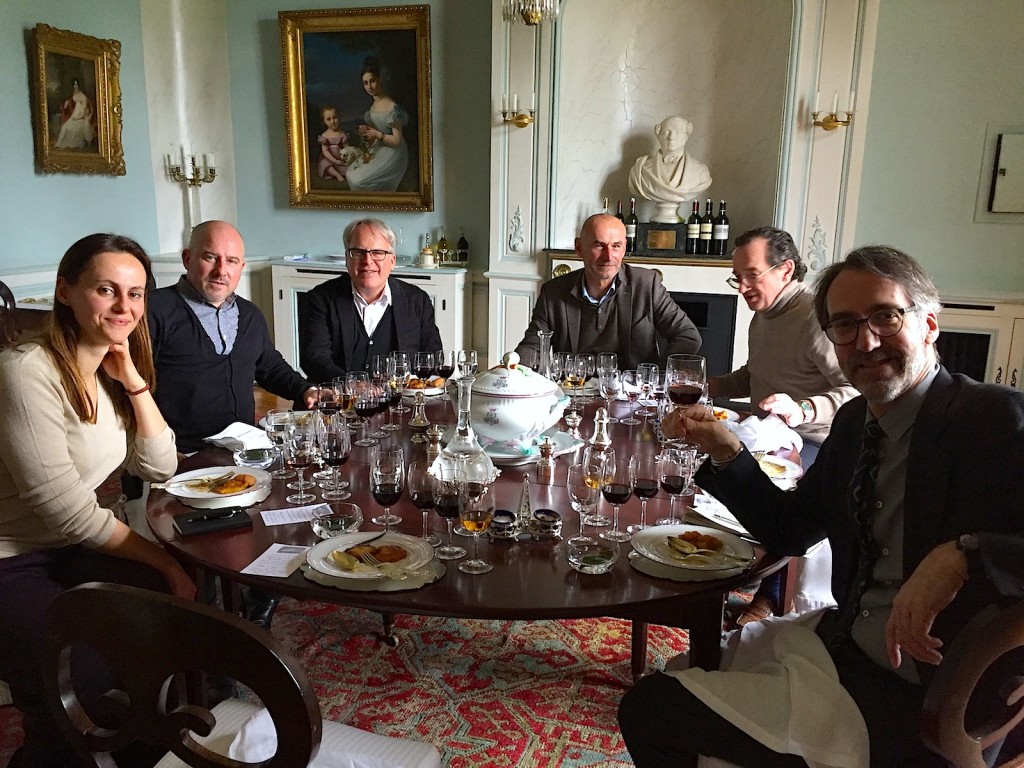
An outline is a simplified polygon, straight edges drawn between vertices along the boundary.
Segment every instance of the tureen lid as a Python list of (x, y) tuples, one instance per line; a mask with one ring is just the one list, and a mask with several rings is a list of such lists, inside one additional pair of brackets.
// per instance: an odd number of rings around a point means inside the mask
[(474, 393), (504, 397), (538, 397), (558, 393), (558, 387), (555, 383), (528, 367), (519, 363), (520, 358), (516, 351), (504, 354), (501, 364), (477, 375), (472, 388)]

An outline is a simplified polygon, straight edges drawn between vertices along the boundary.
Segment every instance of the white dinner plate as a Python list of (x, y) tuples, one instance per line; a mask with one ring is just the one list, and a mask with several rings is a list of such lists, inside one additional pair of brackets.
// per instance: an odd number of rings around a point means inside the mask
[[(255, 490), (269, 485), (272, 481), (271, 475), (262, 469), (254, 468), (244, 468), (229, 466), (217, 466), (183, 473), (176, 476), (166, 483), (165, 489), (171, 494), (183, 500), (213, 500), (231, 498), (250, 493)], [(212, 478), (222, 476), (228, 472), (252, 475), (256, 480), (255, 485), (234, 493), (223, 494), (188, 487), (187, 483), (205, 478)]]
[[(751, 545), (731, 533), (711, 528), (685, 524), (654, 526), (643, 529), (633, 535), (631, 542), (634, 549), (645, 557), (663, 564), (679, 568), (703, 571), (734, 571), (738, 565), (735, 559), (748, 560), (754, 558), (754, 551)], [(728, 557), (721, 557), (713, 553), (702, 557), (694, 556), (681, 559), (667, 541), (668, 536), (676, 536), (688, 531), (696, 531), (703, 534), (715, 536), (723, 542), (720, 552)]]
[(415, 397), (416, 393), (421, 393), (425, 396), (435, 396), (445, 393), (445, 387), (439, 387), (417, 388), (405, 387), (402, 391), (403, 396), (410, 397)]
[(800, 478), (803, 473), (802, 468), (793, 462), (783, 458), (771, 454), (767, 454), (758, 461), (760, 468), (773, 480), (794, 480)]
[(713, 412), (716, 418), (721, 421), (733, 423), (739, 422), (740, 418), (738, 413), (730, 409), (714, 407)]
[[(314, 411), (297, 411), (297, 424), (300, 426), (305, 426), (309, 419), (313, 416)], [(259, 427), (265, 430), (267, 425), (266, 416), (264, 416), (259, 419), (258, 424)]]
[[(311, 548), (306, 555), (307, 563), (314, 569), (326, 575), (351, 579), (378, 579), (385, 578), (381, 572), (371, 566), (358, 565), (353, 571), (343, 570), (333, 563), (330, 556), (332, 552), (339, 549), (346, 550), (377, 536), (377, 532), (365, 531), (338, 535), (320, 542)], [(407, 558), (392, 564), (399, 568), (410, 570), (415, 570), (426, 566), (434, 557), (434, 550), (424, 539), (390, 531), (372, 542), (372, 546), (395, 545), (403, 547), (408, 553)]]

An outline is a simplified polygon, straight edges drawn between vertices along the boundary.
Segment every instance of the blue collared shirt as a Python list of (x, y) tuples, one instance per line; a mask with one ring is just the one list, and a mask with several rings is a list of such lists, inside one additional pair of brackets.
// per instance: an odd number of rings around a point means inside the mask
[(211, 304), (182, 276), (176, 285), (176, 289), (196, 316), (212, 343), (218, 355), (230, 355), (238, 333), (239, 312), (233, 292), (218, 308)]
[(590, 295), (587, 289), (585, 276), (581, 276), (581, 294), (584, 300), (593, 305), (599, 306), (608, 301), (616, 294), (620, 279), (617, 274), (610, 287), (600, 299), (596, 299)]

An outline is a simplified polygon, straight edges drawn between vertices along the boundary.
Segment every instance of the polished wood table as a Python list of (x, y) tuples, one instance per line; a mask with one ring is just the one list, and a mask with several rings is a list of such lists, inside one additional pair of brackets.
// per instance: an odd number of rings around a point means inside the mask
[[(337, 603), (388, 614), (412, 614), (481, 619), (526, 620), (582, 618), (608, 616), (633, 621), (632, 670), (638, 676), (646, 664), (647, 623), (689, 629), (691, 664), (713, 670), (719, 663), (724, 599), (730, 591), (778, 570), (787, 560), (757, 551), (760, 559), (744, 574), (719, 580), (684, 582), (650, 577), (635, 570), (628, 562), (629, 544), (622, 544), (622, 557), (610, 573), (584, 576), (570, 567), (560, 540), (490, 540), (484, 536), (479, 543), (481, 557), (495, 566), (487, 575), (469, 575), (458, 570), (456, 561), (448, 561), (444, 577), (417, 590), (396, 592), (348, 591), (314, 583), (297, 571), (286, 579), (247, 575), (238, 573), (275, 542), (311, 545), (318, 541), (308, 523), (266, 527), (257, 510), (286, 508), (284, 481), (277, 480), (270, 498), (250, 511), (253, 528), (179, 538), (172, 524), (172, 516), (188, 509), (165, 491), (152, 491), (147, 506), (148, 522), (160, 541), (200, 579), (215, 573), (228, 585), (244, 584), (300, 599)], [(530, 476), (532, 507), (554, 509), (562, 515), (564, 538), (578, 531), (578, 515), (571, 510), (565, 485), (567, 468), (578, 452), (557, 458), (554, 485), (536, 484), (536, 466), (505, 467), (495, 485), (497, 507), (513, 510), (518, 506), (524, 471)], [(364, 531), (376, 528), (368, 519), (379, 511), (369, 492), (368, 469), (370, 449), (355, 447), (342, 475), (352, 483), (352, 499), (364, 510)], [(659, 450), (650, 423), (632, 427), (616, 424), (610, 430), (618, 455)], [(405, 496), (392, 510), (404, 519), (395, 529), (414, 536), (421, 535), (421, 514)], [(209, 448), (183, 461), (180, 471), (231, 463), (229, 451)], [(406, 447), (408, 461), (426, 457), (423, 446), (410, 443), (407, 427), (386, 439)], [(667, 515), (668, 498), (661, 494), (648, 502), (648, 521)], [(429, 405), (428, 418), (439, 423), (452, 420), (452, 409), (439, 402)], [(621, 508), (622, 527), (639, 519), (639, 501), (633, 498)], [(593, 431), (593, 404), (587, 408), (582, 430), (585, 438)], [(224, 588), (226, 609), (234, 609), (234, 589)], [(430, 512), (433, 530), (442, 536), (443, 520)]]

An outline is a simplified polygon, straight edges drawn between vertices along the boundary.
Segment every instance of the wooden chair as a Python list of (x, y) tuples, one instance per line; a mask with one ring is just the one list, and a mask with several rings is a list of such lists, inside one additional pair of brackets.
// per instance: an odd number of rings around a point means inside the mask
[[(1024, 765), (1024, 754), (1019, 753), (1024, 721), (1024, 600), (1002, 610), (992, 608), (979, 614), (959, 635), (939, 666), (927, 693), (922, 718), (922, 738), (931, 749), (957, 768), (985, 768), (982, 751), (1007, 736), (1007, 743), (1002, 749), (1000, 768), (1019, 768)], [(1017, 756), (1008, 759), (1007, 751)]]
[[(109, 753), (138, 741), (167, 748), (188, 766), (235, 768), (240, 764), (212, 751), (195, 740), (192, 733), (207, 737), (215, 726), (215, 715), (195, 700), (179, 705), (167, 704), (168, 694), (175, 692), (169, 683), (185, 674), (194, 678), (201, 672), (216, 672), (245, 684), (258, 695), (273, 719), (278, 741), (277, 753), (263, 765), (267, 768), (292, 768), (309, 765), (321, 742), (322, 722), (313, 687), (298, 661), (274, 641), (267, 632), (215, 608), (132, 587), (93, 582), (62, 593), (49, 608), (44, 646), (44, 682), (55, 716), (83, 765), (99, 768), (114, 768), (115, 764)], [(105, 693), (102, 709), (115, 725), (99, 726), (87, 714), (76, 694), (70, 672), (70, 647), (81, 642), (99, 651), (122, 687)]]
[(6, 284), (0, 281), (0, 350), (13, 343), (17, 337), (17, 333), (14, 316), (16, 305), (15, 299), (12, 291)]

